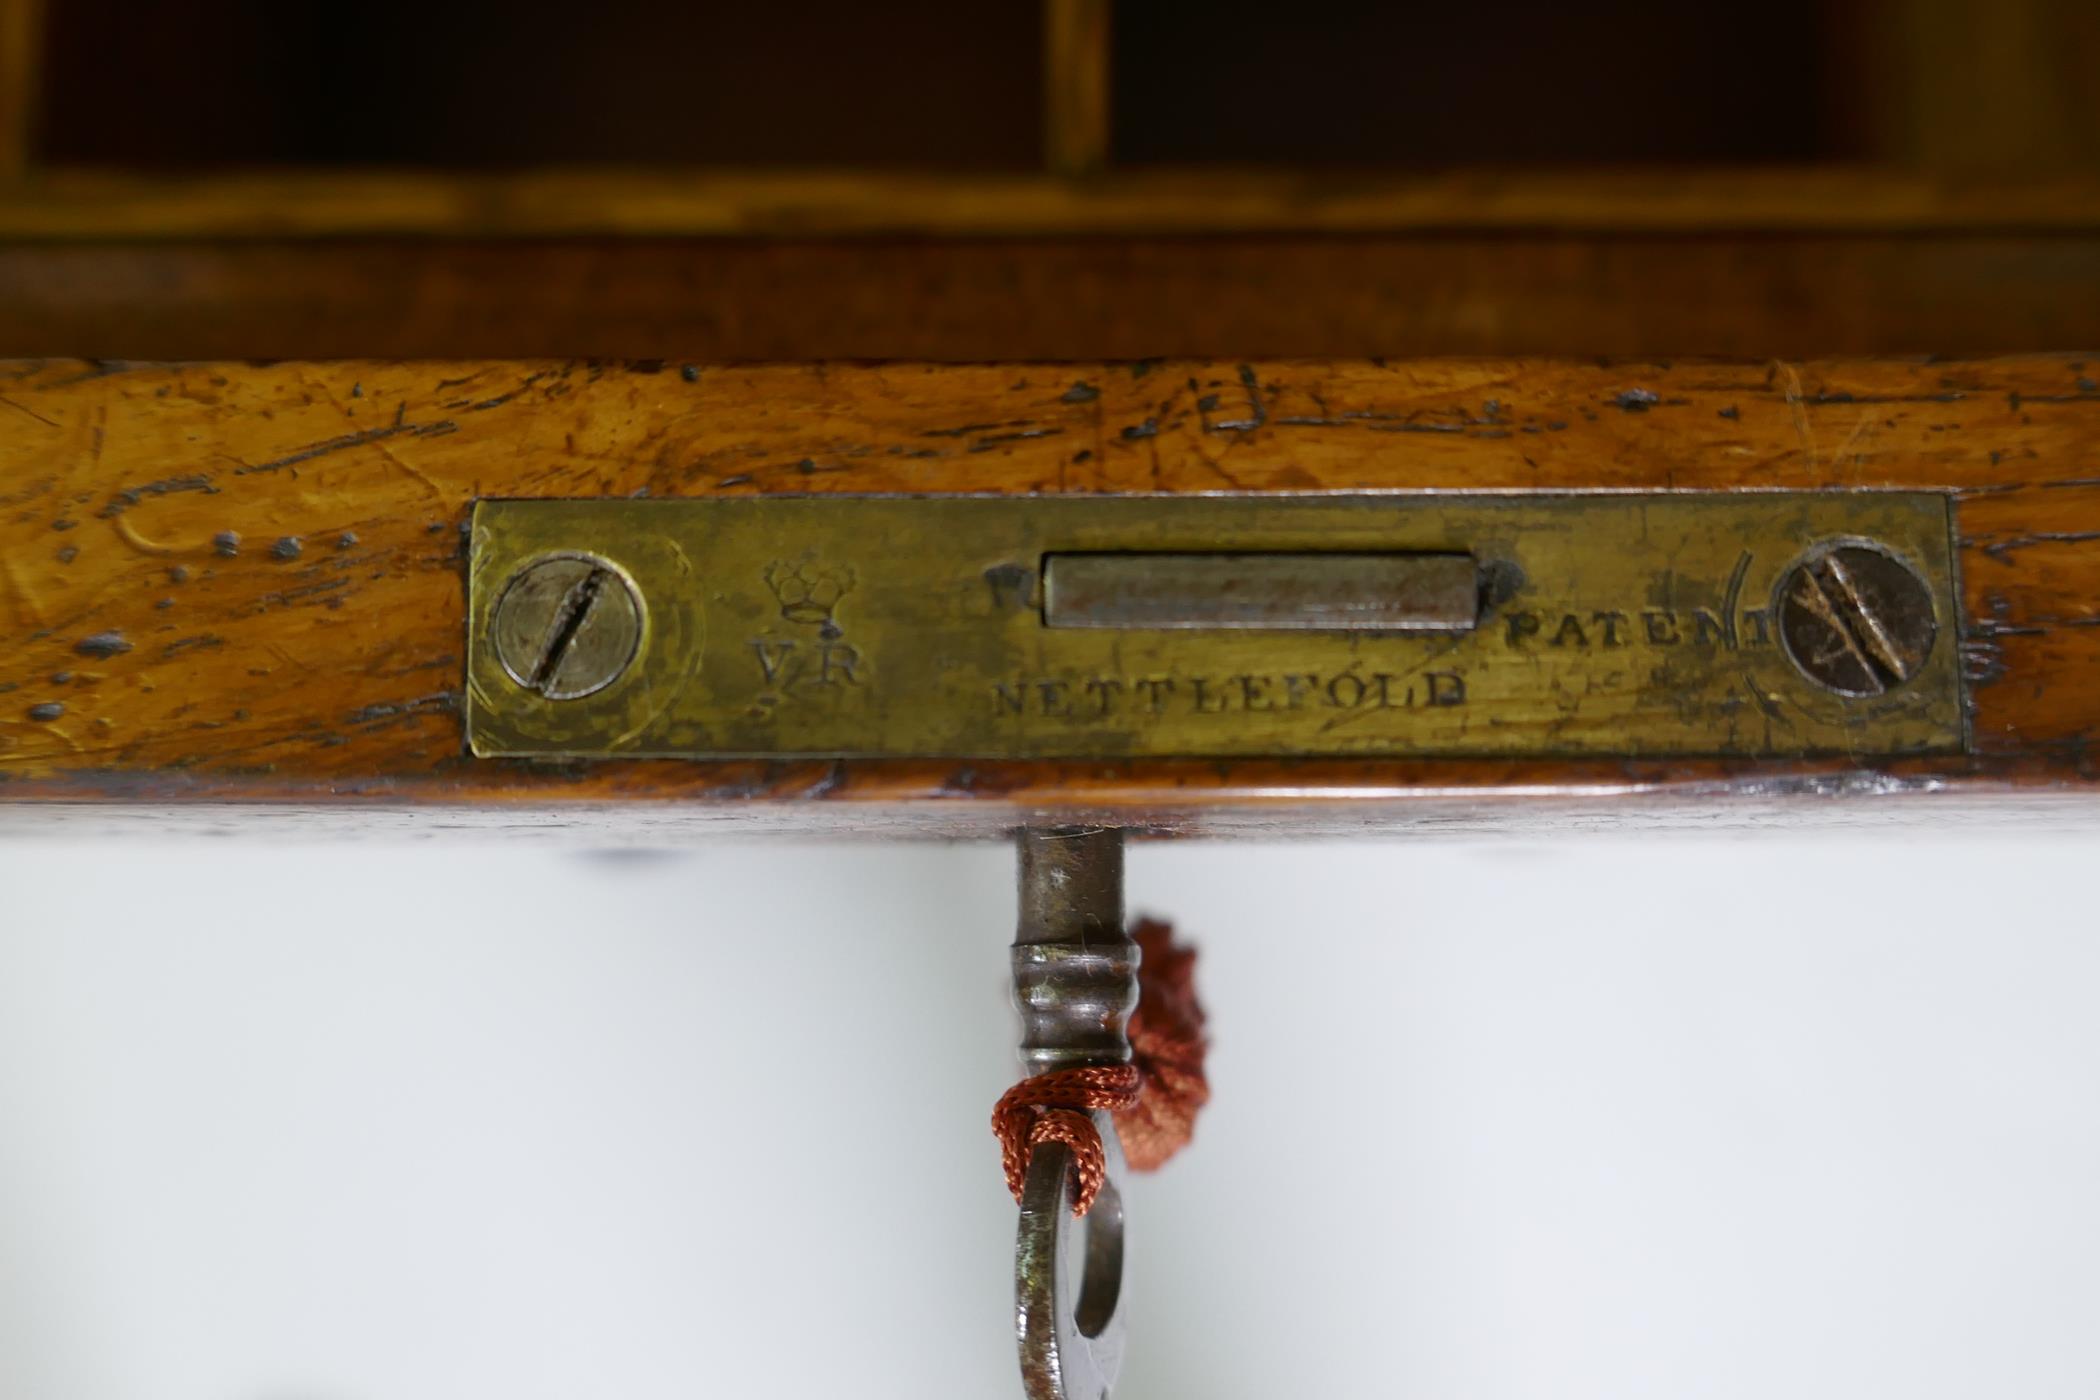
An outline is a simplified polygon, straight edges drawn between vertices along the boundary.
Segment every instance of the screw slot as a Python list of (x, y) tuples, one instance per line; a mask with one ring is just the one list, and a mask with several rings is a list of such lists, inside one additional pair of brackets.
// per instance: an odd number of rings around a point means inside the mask
[(521, 687), (554, 701), (581, 698), (604, 688), (624, 673), (638, 652), (642, 618), (641, 602), (624, 574), (603, 559), (580, 555), (543, 559), (522, 568), (511, 577), (493, 609), (490, 633), (497, 657), (510, 678)]
[(1869, 697), (1890, 693), (1916, 676), (1932, 652), (1937, 630), (1930, 587), (1917, 572), (1879, 544), (1847, 540), (1821, 547), (1790, 570), (1780, 585), (1776, 610), (1783, 649), (1796, 668), (1812, 682), (1844, 696)]

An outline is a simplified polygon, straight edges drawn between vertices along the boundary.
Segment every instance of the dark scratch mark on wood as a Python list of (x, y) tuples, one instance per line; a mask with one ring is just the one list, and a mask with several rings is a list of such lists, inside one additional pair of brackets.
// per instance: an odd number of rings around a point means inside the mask
[(350, 713), (345, 720), (348, 724), (362, 726), (380, 725), (410, 719), (424, 714), (457, 712), (458, 695), (450, 691), (441, 691), (402, 702), (382, 702), (362, 707)]
[(1878, 405), (1912, 403), (1953, 403), (1962, 401), (1968, 396), (1963, 392), (1951, 390), (1937, 393), (1858, 395), (1842, 392), (1819, 392), (1815, 394), (1799, 396), (1795, 401), (1805, 406)]
[(271, 461), (239, 467), (235, 475), (250, 475), (276, 471), (334, 453), (383, 441), (396, 436), (429, 436), (457, 432), (457, 423), (449, 419), (429, 424), (412, 425), (400, 420), (398, 414), (396, 423), (385, 427), (370, 429), (325, 440)]
[(975, 453), (990, 451), (1005, 443), (1050, 437), (1060, 435), (1060, 430), (1052, 428), (1036, 428), (986, 436), (971, 444), (968, 451)]
[(1034, 427), (1033, 419), (1022, 419), (993, 422), (965, 424), (958, 427), (923, 430), (919, 435), (924, 437), (947, 438), (957, 438), (970, 437), (1000, 429), (1024, 429)]
[(2100, 539), (2100, 530), (2092, 531), (2041, 531), (2012, 536), (1993, 542), (1980, 544), (1981, 552), (1999, 562), (2007, 562), (2011, 554), (2018, 550), (2044, 545), (2088, 543)]
[(353, 580), (346, 578), (337, 578), (266, 594), (257, 599), (250, 613), (262, 613), (273, 607), (288, 605), (303, 599), (331, 594), (351, 586)]
[[(1270, 418), (1256, 374), (1251, 366), (1242, 363), (1238, 370), (1238, 377), (1245, 391), (1249, 410), (1246, 418), (1222, 419), (1205, 427), (1220, 431), (1251, 431), (1266, 425)], [(1210, 397), (1215, 404), (1215, 396)]]
[(97, 513), (97, 518), (110, 519), (137, 505), (147, 497), (183, 492), (198, 492), (206, 494), (219, 494), (208, 475), (195, 474), (184, 476), (167, 478), (123, 489), (115, 494)]
[(58, 429), (61, 425), (51, 419), (4, 395), (0, 395), (0, 404), (4, 404), (53, 429)]

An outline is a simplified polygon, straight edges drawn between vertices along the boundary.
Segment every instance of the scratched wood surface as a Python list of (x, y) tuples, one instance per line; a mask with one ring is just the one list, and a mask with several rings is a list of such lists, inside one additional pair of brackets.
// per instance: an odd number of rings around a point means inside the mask
[[(1173, 827), (1255, 817), (1270, 828), (1413, 820), (1425, 813), (1515, 811), (1550, 799), (1595, 811), (1659, 797), (1722, 813), (1792, 794), (2083, 800), (2100, 780), (2091, 744), (2100, 695), (2100, 358), (2035, 357), (1971, 362), (1592, 364), (1468, 361), (821, 366), (612, 365), (570, 362), (127, 365), (30, 361), (0, 367), (0, 795), (17, 822), (47, 803), (164, 804), (203, 801), (584, 812), (614, 802), (709, 822), (861, 829), (905, 810), (940, 812), (944, 830), (987, 830), (1027, 812), (1109, 815)], [(1963, 758), (1885, 762), (1346, 761), (982, 763), (560, 763), (472, 760), (462, 750), (463, 521), (475, 498), (830, 492), (1139, 492), (1927, 487), (1955, 492), (1975, 752)]]

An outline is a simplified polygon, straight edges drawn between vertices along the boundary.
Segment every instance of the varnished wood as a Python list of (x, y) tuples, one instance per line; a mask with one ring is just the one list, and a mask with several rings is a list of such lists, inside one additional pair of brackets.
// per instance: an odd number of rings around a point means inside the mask
[(1879, 144), (1888, 156), (1914, 167), (1938, 171), (1986, 170), (2006, 172), (2092, 169), (2100, 163), (2100, 90), (2091, 79), (2100, 66), (2100, 10), (2086, 0), (1878, 0), (1867, 6), (1863, 54), (1869, 82), (1880, 90)]
[(2088, 170), (2019, 178), (1925, 176), (1884, 169), (1819, 167), (1772, 170), (1477, 172), (1405, 176), (1239, 171), (1113, 172), (1080, 182), (1044, 175), (946, 175), (835, 171), (558, 171), (486, 176), (404, 172), (290, 172), (169, 177), (51, 169), (20, 188), (0, 190), (0, 240), (162, 240), (404, 236), (457, 238), (979, 236), (1202, 234), (1595, 233), (1630, 235), (2095, 233), (2100, 230), (2100, 177)]
[(1773, 356), (2006, 353), (2085, 346), (2100, 323), (2100, 236), (1421, 236), (1398, 237), (528, 242), (26, 243), (0, 247), (0, 356), (66, 351), (111, 359), (584, 356), (615, 358), (1001, 360), (1206, 355), (1264, 358), (1469, 354)]
[[(1966, 363), (1578, 364), (1464, 361), (1308, 364), (1146, 362), (1120, 365), (625, 367), (568, 363), (116, 366), (26, 362), (0, 371), (0, 774), (0, 796), (19, 802), (162, 803), (196, 800), (395, 805), (467, 803), (582, 812), (595, 803), (682, 803), (666, 820), (855, 827), (908, 803), (943, 811), (941, 830), (987, 829), (1030, 812), (1092, 813), (1180, 828), (1266, 820), (1344, 826), (1421, 817), (1474, 820), (1541, 798), (1582, 809), (1661, 797), (1710, 813), (1797, 796), (2091, 797), (2100, 774), (2090, 743), (2100, 710), (2100, 364), (2057, 356)], [(1794, 762), (684, 763), (539, 764), (466, 758), (461, 741), (462, 522), (476, 497), (789, 492), (1125, 492), (1886, 487), (1955, 492), (1975, 752), (1961, 758)]]
[(16, 181), (30, 168), (40, 88), (44, 0), (0, 0), (0, 182)]
[(1044, 125), (1046, 165), (1053, 173), (1063, 176), (1093, 175), (1108, 163), (1110, 135), (1111, 0), (1043, 0), (1044, 30)]
[(1093, 179), (555, 173), (482, 179), (400, 175), (271, 176), (159, 181), (48, 171), (0, 199), (0, 355), (49, 352), (132, 358), (541, 356), (968, 360), (1208, 355), (1328, 357), (1451, 354), (1680, 355), (1983, 354), (2081, 346), (2100, 319), (2100, 180), (2078, 177), (1994, 184), (1827, 171), (1754, 174), (1458, 176), (1378, 180), (1158, 173)]

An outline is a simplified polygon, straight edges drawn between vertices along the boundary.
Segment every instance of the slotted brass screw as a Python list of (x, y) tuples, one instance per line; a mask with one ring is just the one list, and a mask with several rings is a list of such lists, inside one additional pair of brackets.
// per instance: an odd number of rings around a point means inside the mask
[(1795, 566), (1781, 585), (1778, 611), (1781, 641), (1790, 660), (1809, 680), (1840, 694), (1858, 697), (1878, 696), (1898, 688), (1917, 674), (1931, 654), (1937, 631), (1930, 588), (1915, 571), (1891, 554), (1870, 544), (1842, 544), (1819, 552)]
[(529, 564), (513, 575), (495, 604), (490, 626), (495, 652), (506, 673), (518, 685), (553, 701), (576, 699), (603, 689), (625, 672), (637, 653), (641, 633), (642, 605), (625, 576), (604, 561), (583, 556), (565, 556)]

